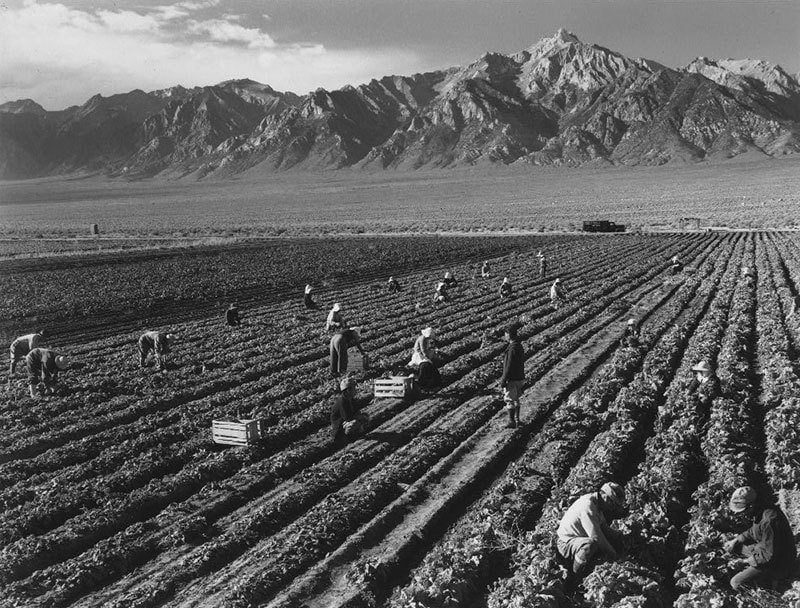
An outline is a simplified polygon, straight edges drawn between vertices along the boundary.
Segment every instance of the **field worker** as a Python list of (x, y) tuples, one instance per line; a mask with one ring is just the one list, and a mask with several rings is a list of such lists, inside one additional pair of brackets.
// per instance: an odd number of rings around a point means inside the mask
[(694, 378), (689, 386), (689, 391), (690, 395), (698, 399), (701, 409), (701, 413), (706, 417), (708, 416), (712, 401), (720, 394), (720, 383), (709, 364), (705, 361), (701, 361), (691, 368)]
[(747, 266), (743, 266), (742, 269), (742, 276), (747, 279), (752, 279), (754, 275), (753, 276), (753, 272), (751, 268)]
[(679, 260), (677, 254), (671, 258), (670, 271), (672, 275), (678, 274), (683, 268), (683, 264)]
[(503, 372), (500, 382), (506, 409), (509, 415), (509, 420), (507, 428), (516, 428), (520, 420), (520, 399), (524, 390), (524, 366), (525, 358), (522, 346), (518, 338), (516, 326), (509, 326), (505, 331), (504, 336), (508, 344), (505, 354)]
[(304, 292), (304, 298), (303, 300), (305, 308), (311, 310), (319, 310), (320, 306), (315, 302), (313, 298), (312, 293), (313, 288), (310, 284), (306, 284)]
[(360, 332), (359, 328), (352, 328), (339, 331), (332, 336), (330, 343), (330, 368), (331, 376), (336, 377), (347, 371), (348, 359), (348, 348), (355, 346), (363, 356), (366, 354), (360, 342)]
[(799, 317), (798, 312), (800, 309), (800, 295), (796, 295), (793, 297), (792, 304), (790, 309), (789, 316), (790, 320), (792, 318)]
[(331, 438), (335, 446), (339, 447), (345, 444), (347, 440), (345, 433), (345, 423), (354, 420), (354, 413), (353, 398), (355, 395), (356, 384), (352, 378), (343, 378), (340, 382), (339, 387), (340, 391), (332, 403), (330, 415), (331, 427)]
[(556, 278), (550, 288), (549, 297), (550, 295), (551, 307), (556, 310), (565, 302), (566, 296), (562, 286), (561, 285), (560, 278)]
[(438, 282), (436, 288), (433, 298), (434, 303), (445, 303), (449, 301), (449, 295), (447, 287), (444, 282)]
[(35, 389), (41, 381), (44, 385), (44, 394), (54, 394), (58, 379), (59, 372), (68, 369), (68, 360), (66, 356), (57, 353), (49, 349), (37, 347), (30, 350), (25, 357), (28, 375), (29, 390), (31, 399), (36, 399), (36, 394)]
[(640, 329), (635, 319), (630, 317), (627, 322), (625, 330), (620, 344), (625, 347), (638, 347), (640, 344)]
[(539, 274), (540, 278), (544, 278), (546, 276), (547, 268), (547, 260), (540, 250), (538, 255), (539, 261)]
[(140, 367), (145, 368), (148, 355), (152, 352), (156, 363), (157, 369), (162, 370), (166, 368), (166, 356), (170, 351), (170, 344), (175, 338), (174, 334), (156, 331), (148, 331), (139, 338), (138, 347), (140, 358)]
[(457, 282), (452, 273), (448, 271), (445, 274), (443, 281), (447, 288), (457, 287)]
[(734, 576), (730, 583), (735, 592), (746, 588), (769, 587), (788, 578), (792, 572), (796, 558), (796, 552), (792, 530), (786, 516), (777, 506), (764, 504), (760, 505), (756, 491), (748, 485), (736, 489), (732, 494), (729, 504), (730, 510), (751, 520), (753, 524), (749, 529), (724, 544), (724, 549), (731, 554), (741, 552), (748, 562), (748, 567)]
[(611, 482), (603, 484), (599, 491), (583, 495), (576, 500), (567, 510), (561, 520), (557, 532), (557, 549), (560, 555), (572, 563), (572, 571), (579, 576), (585, 574), (592, 560), (600, 552), (611, 560), (617, 559), (617, 551), (608, 537), (613, 535), (606, 520), (624, 509), (624, 492), (618, 484)]
[(504, 277), (499, 289), (499, 294), (501, 298), (505, 298), (513, 296), (513, 287), (507, 277)]
[(46, 330), (43, 329), (37, 332), (21, 336), (15, 339), (10, 346), (10, 354), (9, 383), (14, 373), (18, 362), (24, 360), (27, 354), (35, 348), (37, 348), (48, 335)]
[(434, 390), (441, 385), (441, 376), (435, 362), (438, 358), (433, 343), (434, 333), (432, 327), (425, 327), (417, 338), (414, 345), (410, 366), (416, 368), (415, 381), (420, 388), (424, 390)]
[(491, 275), (490, 274), (489, 264), (487, 260), (484, 260), (482, 264), (481, 271), (481, 277), (483, 278), (487, 278)]
[(400, 286), (393, 276), (390, 276), (387, 282), (387, 289), (388, 293), (396, 293), (400, 290)]
[(227, 326), (236, 326), (240, 325), (240, 320), (238, 307), (235, 303), (231, 303), (225, 314)]
[(347, 325), (341, 312), (341, 306), (338, 302), (333, 304), (326, 321), (326, 331), (331, 332), (338, 332), (347, 328)]

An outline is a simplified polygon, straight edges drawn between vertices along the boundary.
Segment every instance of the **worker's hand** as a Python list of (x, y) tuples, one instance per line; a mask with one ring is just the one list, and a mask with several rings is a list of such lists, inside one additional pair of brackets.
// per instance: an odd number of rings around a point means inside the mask
[(728, 553), (733, 554), (737, 552), (741, 544), (737, 537), (723, 544), (723, 549)]

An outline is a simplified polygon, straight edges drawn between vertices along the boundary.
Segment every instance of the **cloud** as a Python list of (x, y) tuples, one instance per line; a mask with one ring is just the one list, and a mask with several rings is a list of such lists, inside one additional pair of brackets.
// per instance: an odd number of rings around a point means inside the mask
[(198, 11), (216, 11), (220, 1), (187, 0), (176, 4), (156, 6), (146, 10), (80, 10), (63, 4), (27, 0), (19, 6), (4, 10), (0, 22), (0, 102), (21, 98), (32, 98), (48, 109), (58, 109), (83, 102), (95, 93), (106, 95), (137, 89), (152, 90), (180, 84), (190, 86), (213, 84), (227, 79), (249, 77), (279, 89), (304, 93), (320, 86), (331, 88), (362, 82), (390, 73), (405, 73), (423, 69), (417, 56), (404, 49), (331, 49), (313, 42), (278, 42), (258, 25), (265, 23), (259, 16), (250, 24), (221, 12), (217, 15), (203, 13), (203, 19), (196, 18)]

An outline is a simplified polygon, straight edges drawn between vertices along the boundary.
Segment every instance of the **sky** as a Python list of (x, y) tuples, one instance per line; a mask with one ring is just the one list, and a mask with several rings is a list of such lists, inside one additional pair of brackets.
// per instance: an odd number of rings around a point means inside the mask
[(795, 74), (800, 71), (800, 0), (201, 0), (134, 0), (125, 2), (76, 0), (0, 0), (0, 102), (30, 97), (51, 111), (82, 103), (95, 94), (109, 95), (139, 88), (148, 91), (180, 84), (187, 87), (213, 84), (232, 78), (251, 78), (276, 88), (303, 94), (320, 87), (331, 89), (391, 74), (406, 74), (466, 64), (488, 51), (517, 52), (564, 27), (585, 42), (598, 44), (631, 57), (646, 57), (672, 67), (684, 66), (697, 56), (765, 59)]

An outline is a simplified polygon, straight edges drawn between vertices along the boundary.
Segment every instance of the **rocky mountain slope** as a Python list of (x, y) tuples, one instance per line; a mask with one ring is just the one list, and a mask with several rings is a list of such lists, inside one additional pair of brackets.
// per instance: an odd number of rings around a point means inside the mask
[(526, 163), (535, 165), (656, 164), (726, 158), (746, 152), (771, 156), (800, 152), (800, 85), (795, 77), (765, 61), (698, 58), (683, 69), (673, 69), (645, 59), (631, 59), (605, 48), (584, 42), (563, 30), (512, 56), (489, 52), (470, 65), (410, 76), (388, 76), (359, 86), (330, 91), (319, 89), (302, 97), (248, 80), (227, 81), (214, 86), (187, 89), (178, 87), (147, 93), (139, 91), (108, 97), (94, 96), (85, 105), (51, 113), (29, 99), (0, 105), (0, 177), (7, 179), (81, 171), (102, 171), (112, 175), (139, 176), (166, 175), (223, 176), (244, 171), (325, 170), (356, 166), (363, 169), (409, 169), (489, 163)]

